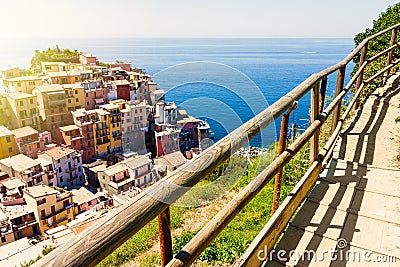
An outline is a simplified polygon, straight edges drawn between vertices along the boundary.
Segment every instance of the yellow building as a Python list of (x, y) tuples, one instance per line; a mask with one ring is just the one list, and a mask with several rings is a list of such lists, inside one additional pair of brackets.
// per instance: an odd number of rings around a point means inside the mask
[(66, 107), (67, 111), (74, 111), (85, 107), (85, 100), (84, 89), (82, 85), (80, 84), (65, 84), (61, 86), (64, 88), (64, 89), (66, 97)]
[(0, 125), (3, 125), (7, 127), (11, 128), (11, 110), (6, 97), (6, 94), (1, 94), (0, 92)]
[(17, 77), (24, 76), (25, 74), (25, 70), (18, 67), (11, 67), (13, 68), (4, 69), (1, 71), (1, 75), (2, 79), (7, 79)]
[(43, 85), (43, 81), (41, 77), (35, 76), (21, 76), (23, 77), (18, 77), (5, 79), (3, 80), (4, 88), (5, 92), (8, 93), (19, 92), (31, 94), (33, 89), (35, 88), (35, 86)]
[(71, 124), (73, 122), (69, 120), (68, 113), (66, 106), (66, 97), (64, 89), (61, 85), (54, 84), (52, 85), (48, 85), (38, 86), (33, 90), (33, 94), (37, 97), (38, 107), (39, 112), (42, 122), (42, 126), (43, 130), (51, 131), (53, 135), (54, 131), (60, 127)]
[(62, 190), (58, 191), (46, 185), (40, 185), (36, 186), (32, 186), (25, 189), (23, 191), (24, 198), (28, 207), (29, 208), (34, 211), (35, 216), (39, 223), (39, 228), (42, 233), (47, 230), (58, 226), (67, 224), (69, 222), (74, 219), (72, 193), (67, 191)]
[(42, 72), (46, 74), (52, 72), (71, 71), (82, 69), (82, 65), (79, 63), (75, 63), (57, 62), (41, 62), (42, 70)]
[(17, 154), (17, 149), (13, 133), (4, 126), (0, 126), (0, 159), (2, 159), (13, 156)]
[(107, 104), (102, 106), (101, 105), (101, 109), (107, 113), (107, 117), (106, 115), (107, 120), (109, 136), (110, 143), (109, 148), (107, 151), (108, 154), (111, 153), (122, 151), (122, 135), (121, 114), (120, 109), (118, 105), (111, 104)]
[(27, 126), (30, 126), (36, 129), (40, 129), (40, 119), (38, 110), (38, 106), (37, 99), (35, 95), (17, 92), (13, 93), (8, 93), (6, 96), (10, 110), (10, 114), (11, 118), (10, 127), (11, 129), (15, 129)]

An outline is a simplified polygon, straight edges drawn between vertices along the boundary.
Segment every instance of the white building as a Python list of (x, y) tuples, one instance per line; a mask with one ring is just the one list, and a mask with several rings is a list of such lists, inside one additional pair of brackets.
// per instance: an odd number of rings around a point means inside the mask
[(57, 178), (57, 182), (56, 186), (61, 187), (67, 187), (67, 188), (83, 186), (85, 182), (82, 165), (82, 156), (75, 150), (69, 148), (59, 147), (55, 147), (39, 155), (39, 157), (52, 160), (53, 164), (53, 168), (56, 174)]
[(122, 110), (121, 108), (122, 118), (121, 120), (122, 124), (122, 139), (123, 151), (126, 152), (132, 151), (141, 154), (147, 153), (145, 142), (145, 134), (147, 130), (147, 118), (149, 114), (147, 106), (145, 101), (140, 102), (136, 101), (130, 101), (122, 104)]

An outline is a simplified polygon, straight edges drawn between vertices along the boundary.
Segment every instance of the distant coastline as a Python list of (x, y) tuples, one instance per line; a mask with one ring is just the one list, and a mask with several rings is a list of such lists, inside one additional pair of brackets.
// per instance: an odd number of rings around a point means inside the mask
[[(68, 47), (84, 51), (90, 51), (97, 55), (101, 61), (110, 62), (116, 59), (130, 62), (134, 65), (142, 67), (146, 72), (152, 75), (164, 69), (173, 65), (190, 61), (208, 61), (226, 64), (237, 69), (247, 75), (260, 89), (270, 104), (292, 89), (312, 73), (320, 70), (339, 61), (353, 49), (353, 40), (348, 38), (227, 38), (117, 38), (115, 39), (33, 39), (27, 42), (12, 40), (6, 44), (6, 48), (0, 51), (0, 67), (4, 67), (10, 64), (24, 67), (29, 65), (29, 60), (32, 56), (35, 49), (42, 49), (58, 44), (62, 47)], [(308, 103), (305, 99), (290, 119), (300, 125), (305, 123), (304, 119), (308, 117)], [(182, 94), (182, 90), (165, 97), (178, 103), (187, 100), (188, 95)], [(236, 113), (245, 121), (251, 117), (249, 110), (241, 106), (233, 107)], [(218, 140), (227, 133), (216, 124), (210, 121), (211, 126), (215, 133), (215, 139)], [(273, 137), (261, 143), (260, 137), (256, 137), (251, 143), (252, 147), (273, 142)], [(208, 90), (209, 85), (199, 84), (196, 90)], [(223, 99), (225, 103), (232, 105), (232, 100), (229, 96)], [(168, 87), (168, 84), (158, 84), (162, 88)], [(279, 122), (276, 122), (276, 133), (279, 129)], [(328, 94), (333, 91), (332, 85), (328, 89)], [(194, 86), (189, 90), (195, 90)]]

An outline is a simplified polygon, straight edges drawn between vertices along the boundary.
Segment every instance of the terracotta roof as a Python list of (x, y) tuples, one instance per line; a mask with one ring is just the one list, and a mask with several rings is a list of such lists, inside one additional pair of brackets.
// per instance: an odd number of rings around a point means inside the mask
[(25, 126), (27, 127), (24, 127), (12, 130), (12, 132), (15, 136), (16, 138), (20, 138), (36, 134), (39, 132), (30, 126)]
[(67, 156), (67, 155), (71, 154), (75, 152), (75, 150), (69, 148), (59, 147), (55, 147), (51, 149), (44, 152), (46, 154), (53, 158), (55, 160), (57, 160)]

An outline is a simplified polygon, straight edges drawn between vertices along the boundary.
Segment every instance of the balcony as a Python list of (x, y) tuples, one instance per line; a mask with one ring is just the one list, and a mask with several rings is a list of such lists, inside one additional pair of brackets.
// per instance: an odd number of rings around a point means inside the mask
[(67, 168), (65, 171), (68, 173), (70, 173), (76, 170), (78, 168), (76, 167), (78, 166), (74, 165), (72, 166), (70, 167), (72, 168)]
[(31, 221), (27, 221), (23, 223), (16, 225), (12, 225), (12, 228), (16, 230), (22, 230), (22, 229), (27, 227), (32, 226), (38, 223), (36, 220), (29, 220)]
[(76, 180), (80, 177), (77, 175), (76, 175), (72, 176), (72, 177), (67, 179), (67, 182), (71, 183), (72, 182), (75, 180)]

